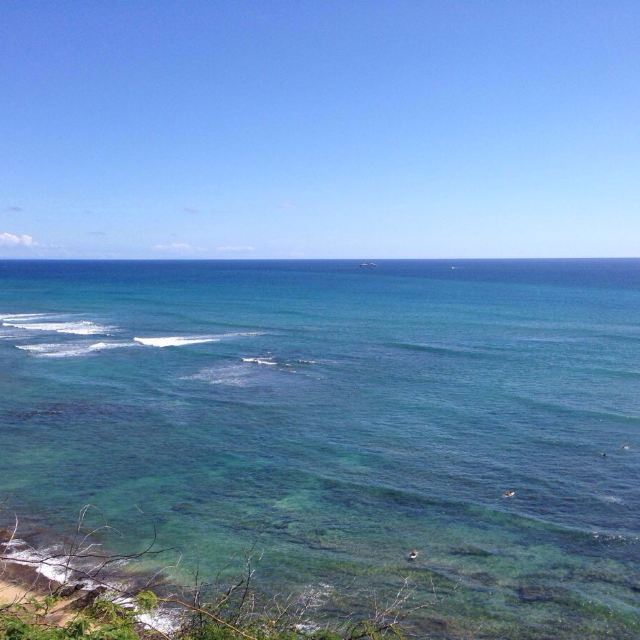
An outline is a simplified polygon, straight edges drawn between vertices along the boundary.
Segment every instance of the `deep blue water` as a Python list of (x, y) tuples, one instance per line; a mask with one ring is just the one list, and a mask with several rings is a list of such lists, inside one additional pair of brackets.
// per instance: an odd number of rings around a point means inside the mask
[[(253, 546), (263, 554), (256, 575), (264, 590), (299, 591), (314, 589), (339, 610), (364, 604), (373, 589), (383, 598), (409, 576), (418, 597), (438, 599), (422, 616), (421, 624), (451, 638), (470, 630), (486, 638), (638, 638), (640, 606), (640, 260), (379, 261), (376, 269), (359, 269), (357, 261), (101, 262), (0, 261), (0, 497), (8, 496), (12, 509), (61, 531), (85, 503), (95, 504), (122, 533), (108, 542), (126, 550), (149, 538), (156, 522), (160, 543), (177, 546), (185, 556), (176, 572), (183, 580), (198, 565), (201, 573), (217, 573)], [(408, 549), (420, 551), (415, 563), (405, 560)]]

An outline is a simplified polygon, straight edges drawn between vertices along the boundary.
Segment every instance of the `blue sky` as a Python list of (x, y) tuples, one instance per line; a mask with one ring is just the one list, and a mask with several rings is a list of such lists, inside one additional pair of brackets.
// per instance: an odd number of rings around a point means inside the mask
[(640, 256), (640, 1), (368, 1), (145, 2), (139, 1), (39, 2), (4, 0), (0, 5), (0, 257), (293, 258)]

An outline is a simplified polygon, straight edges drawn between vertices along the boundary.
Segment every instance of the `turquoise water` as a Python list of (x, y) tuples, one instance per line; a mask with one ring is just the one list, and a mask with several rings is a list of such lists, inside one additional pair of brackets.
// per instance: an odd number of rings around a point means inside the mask
[[(184, 553), (175, 578), (188, 579), (197, 564), (202, 575), (237, 570), (243, 554), (253, 546), (262, 554), (256, 577), (264, 591), (318, 591), (329, 609), (365, 608), (374, 590), (382, 600), (408, 576), (418, 597), (433, 604), (416, 616), (419, 627), (441, 637), (532, 638), (638, 638), (640, 605), (640, 260), (579, 261), (381, 261), (376, 268), (360, 269), (355, 261), (223, 262), (0, 262), (0, 492), (17, 512), (62, 532), (85, 502), (95, 504), (120, 531), (107, 542), (115, 548), (132, 549), (150, 538), (155, 522), (160, 541)], [(405, 558), (413, 547), (420, 552), (414, 563)]]

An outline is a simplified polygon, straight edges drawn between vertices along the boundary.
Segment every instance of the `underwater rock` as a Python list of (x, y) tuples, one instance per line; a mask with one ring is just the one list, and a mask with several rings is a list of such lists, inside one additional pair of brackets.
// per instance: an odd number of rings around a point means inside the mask
[(487, 587), (494, 586), (498, 584), (498, 580), (494, 576), (487, 572), (482, 571), (471, 574), (469, 577), (473, 580)]
[(172, 505), (170, 509), (173, 512), (187, 514), (195, 513), (198, 511), (195, 505), (191, 503), (187, 502), (182, 502)]
[(493, 553), (485, 549), (471, 545), (466, 545), (453, 549), (451, 552), (452, 555), (466, 556), (483, 557), (490, 557), (494, 555)]
[(518, 596), (521, 601), (526, 602), (548, 601), (553, 599), (545, 587), (537, 586), (523, 586), (518, 588)]
[(517, 589), (519, 601), (526, 602), (546, 602), (553, 601), (557, 602), (566, 601), (568, 592), (564, 589), (540, 585), (523, 585)]

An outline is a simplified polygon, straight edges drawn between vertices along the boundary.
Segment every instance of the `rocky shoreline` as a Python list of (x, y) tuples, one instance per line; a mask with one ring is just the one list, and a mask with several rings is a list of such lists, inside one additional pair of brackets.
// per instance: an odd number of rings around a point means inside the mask
[[(45, 623), (56, 626), (64, 626), (99, 598), (105, 598), (132, 610), (136, 609), (134, 595), (142, 588), (153, 586), (154, 590), (168, 590), (168, 585), (158, 578), (150, 585), (150, 576), (123, 570), (123, 563), (119, 567), (106, 569), (105, 561), (110, 557), (99, 553), (92, 553), (90, 562), (84, 553), (76, 557), (70, 556), (64, 540), (43, 547), (32, 544), (23, 537), (18, 538), (12, 530), (0, 528), (0, 609), (15, 606), (31, 609), (35, 599), (41, 600), (50, 596), (55, 596), (54, 602), (43, 617)], [(175, 630), (181, 625), (179, 611), (161, 606), (156, 612), (135, 614), (141, 627), (165, 634)]]

